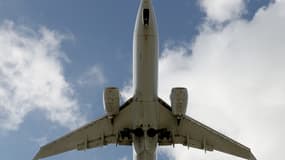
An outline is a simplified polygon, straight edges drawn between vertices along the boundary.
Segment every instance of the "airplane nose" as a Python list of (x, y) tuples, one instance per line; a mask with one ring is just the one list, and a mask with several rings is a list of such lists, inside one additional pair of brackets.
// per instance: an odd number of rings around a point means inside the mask
[(135, 29), (135, 35), (153, 35), (151, 36), (157, 35), (156, 20), (155, 14), (154, 11), (152, 4), (152, 0), (141, 0), (140, 7), (139, 6), (137, 17)]
[(145, 26), (148, 26), (150, 22), (151, 10), (152, 6), (151, 5), (151, 0), (143, 0), (142, 5), (142, 10), (141, 8), (142, 13), (142, 17), (143, 23)]

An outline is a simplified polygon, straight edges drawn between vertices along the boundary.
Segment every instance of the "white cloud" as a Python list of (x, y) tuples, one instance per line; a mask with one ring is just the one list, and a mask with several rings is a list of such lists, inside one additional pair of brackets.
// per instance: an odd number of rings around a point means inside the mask
[(79, 85), (84, 86), (95, 86), (104, 84), (106, 82), (106, 78), (102, 70), (99, 66), (95, 65), (94, 65), (81, 75), (81, 77), (77, 80), (79, 81), (77, 81)]
[[(250, 147), (258, 159), (282, 159), (283, 143), (283, 136), (285, 133), (285, 128), (283, 124), (285, 112), (285, 44), (285, 34), (284, 30), (285, 26), (285, 5), (284, 1), (277, 1), (266, 8), (260, 8), (251, 21), (247, 21), (242, 19), (236, 19), (232, 21), (226, 26), (217, 30), (213, 29), (205, 24), (196, 38), (193, 44), (184, 44), (176, 46), (166, 46), (159, 61), (159, 95), (168, 101), (171, 88), (175, 86), (183, 86), (188, 88), (190, 99), (187, 114), (207, 125), (233, 138)], [(199, 160), (206, 159), (225, 159), (237, 160), (238, 158), (216, 152), (210, 152), (205, 155), (203, 151), (192, 149), (189, 151), (184, 147), (177, 145), (174, 149), (170, 148), (166, 149), (165, 153), (170, 156), (170, 159), (182, 160), (189, 159), (195, 159)]]
[(37, 110), (43, 111), (45, 114), (48, 120), (70, 128), (74, 127), (83, 122), (85, 119), (80, 116), (78, 103), (73, 97), (73, 90), (65, 79), (63, 73), (62, 67), (60, 59), (66, 57), (59, 47), (61, 47), (61, 43), (65, 36), (43, 27), (37, 32), (27, 27), (21, 26), (16, 26), (12, 21), (6, 21), (0, 25), (0, 109), (0, 130), (4, 131), (11, 130), (16, 130), (23, 121), (25, 116), (32, 111)]
[(234, 18), (239, 18), (243, 13), (245, 9), (245, 1), (243, 0), (199, 0), (199, 3), (202, 8), (205, 12), (206, 14), (208, 19), (213, 21), (222, 22), (233, 19)]
[[(241, 19), (233, 21), (223, 29), (218, 30), (212, 29), (208, 26), (202, 30), (194, 43), (190, 45), (190, 49), (184, 46), (176, 46), (172, 48), (166, 48), (160, 61), (160, 91), (163, 97), (167, 97), (171, 86), (187, 86), (190, 92), (190, 101), (188, 114), (210, 126), (238, 140), (252, 148), (258, 159), (282, 159), (282, 138), (285, 133), (285, 128), (283, 124), (285, 111), (285, 46), (285, 32), (283, 32), (285, 25), (285, 4), (282, 2), (276, 2), (267, 8), (263, 8), (258, 11), (253, 19), (249, 22)], [(171, 150), (175, 159), (179, 160), (192, 158), (199, 159), (239, 159), (232, 157), (213, 152), (203, 157), (203, 153), (193, 149), (189, 151), (178, 146), (175, 150)], [(179, 62), (173, 65), (172, 61)]]

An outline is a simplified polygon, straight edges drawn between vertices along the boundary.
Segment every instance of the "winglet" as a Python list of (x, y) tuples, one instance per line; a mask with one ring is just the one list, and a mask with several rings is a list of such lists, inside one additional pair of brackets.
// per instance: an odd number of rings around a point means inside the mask
[(39, 153), (37, 153), (33, 159), (34, 160), (39, 160)]
[(42, 158), (46, 157), (46, 155), (45, 157), (43, 153), (42, 146), (40, 149), (34, 157), (33, 160), (40, 160)]
[(33, 160), (39, 160), (40, 158), (40, 151), (34, 156)]
[(250, 156), (249, 160), (257, 160), (253, 154), (251, 153), (250, 152)]

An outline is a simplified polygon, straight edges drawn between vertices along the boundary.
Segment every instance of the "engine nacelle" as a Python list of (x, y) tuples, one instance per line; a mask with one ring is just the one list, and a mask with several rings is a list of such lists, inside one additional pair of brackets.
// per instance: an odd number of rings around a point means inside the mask
[(170, 97), (172, 110), (173, 114), (179, 118), (181, 118), (185, 115), (187, 107), (188, 100), (188, 96), (187, 89), (185, 88), (173, 88), (171, 92), (171, 93)]
[(103, 99), (104, 103), (104, 107), (105, 111), (110, 119), (111, 118), (112, 118), (119, 113), (120, 102), (120, 98), (119, 91), (117, 88), (113, 87), (109, 87), (104, 90), (104, 96), (103, 94), (104, 98)]

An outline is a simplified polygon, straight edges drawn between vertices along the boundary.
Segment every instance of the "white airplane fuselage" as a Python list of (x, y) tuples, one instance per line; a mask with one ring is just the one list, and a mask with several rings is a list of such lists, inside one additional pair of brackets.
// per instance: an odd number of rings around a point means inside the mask
[(151, 4), (151, 0), (141, 0), (141, 2), (136, 19), (136, 23), (134, 31), (133, 44), (133, 79), (135, 91), (135, 97), (140, 101), (152, 101), (157, 99), (158, 63), (158, 35), (155, 15)]
[(134, 99), (138, 106), (134, 108), (133, 125), (134, 128), (142, 128), (144, 133), (143, 136), (133, 136), (133, 142), (134, 152), (133, 156), (135, 160), (156, 160), (157, 135), (153, 137), (149, 137), (146, 132), (151, 128), (157, 129), (158, 119), (159, 114), (156, 106), (158, 102), (157, 103), (158, 73), (158, 55), (159, 51), (158, 34), (155, 15), (151, 0), (141, 0), (137, 15), (136, 20), (133, 39), (133, 72), (134, 94)]

